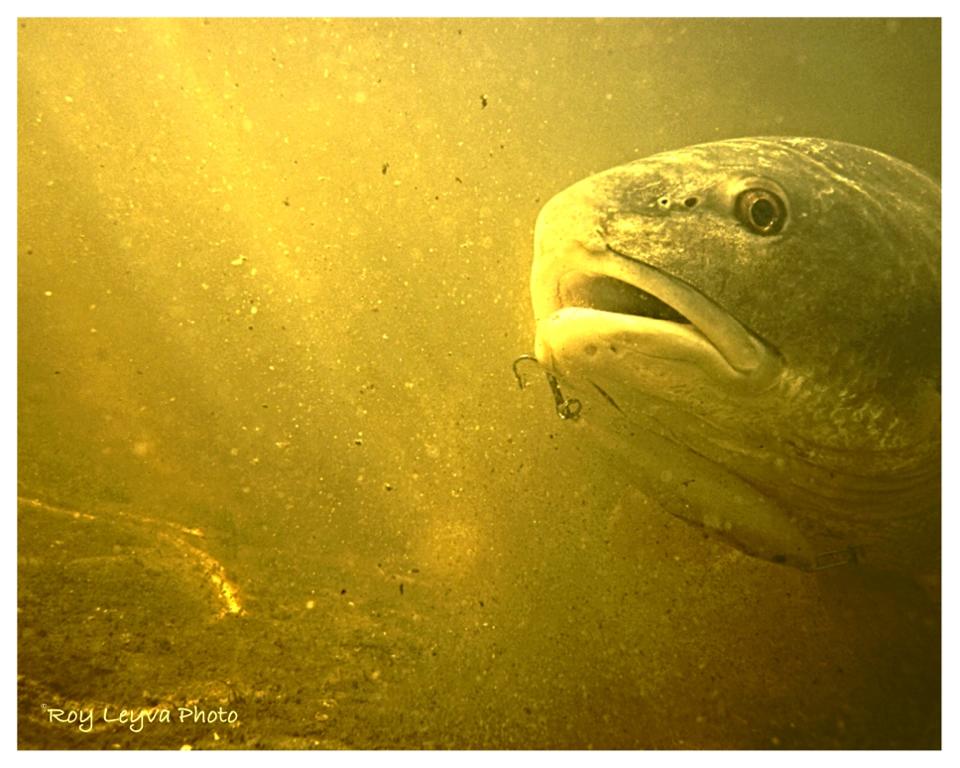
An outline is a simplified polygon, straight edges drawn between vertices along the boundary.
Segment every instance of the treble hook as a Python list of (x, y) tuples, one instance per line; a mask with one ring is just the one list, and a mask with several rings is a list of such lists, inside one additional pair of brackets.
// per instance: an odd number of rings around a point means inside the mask
[[(556, 412), (561, 419), (577, 420), (583, 405), (577, 398), (567, 398), (563, 395), (556, 377), (545, 371), (546, 377), (554, 399)], [(517, 358), (513, 363), (513, 371), (521, 391), (525, 386), (525, 382), (517, 367), (520, 362), (525, 360), (540, 364), (536, 357), (527, 353)]]

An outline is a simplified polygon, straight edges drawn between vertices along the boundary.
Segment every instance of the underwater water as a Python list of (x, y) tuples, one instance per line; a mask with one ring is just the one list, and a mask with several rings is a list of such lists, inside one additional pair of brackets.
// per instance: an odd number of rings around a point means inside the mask
[(937, 20), (20, 20), (18, 55), (18, 735), (20, 748), (938, 748), (940, 743), (940, 617), (937, 599), (911, 578), (852, 567), (809, 573), (754, 559), (672, 516), (586, 437), (581, 424), (558, 419), (542, 376), (520, 392), (510, 365), (534, 346), (530, 280), (534, 221), (548, 198), (588, 174), (663, 150), (742, 135), (824, 136), (876, 149), (940, 175), (940, 26)]

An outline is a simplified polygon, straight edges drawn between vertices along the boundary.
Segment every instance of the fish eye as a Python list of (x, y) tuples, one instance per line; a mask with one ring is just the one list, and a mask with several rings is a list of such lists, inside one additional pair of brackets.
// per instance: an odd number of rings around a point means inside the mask
[(760, 188), (751, 188), (741, 192), (736, 201), (736, 215), (752, 231), (761, 235), (771, 235), (779, 233), (782, 229), (786, 220), (786, 207), (782, 199), (776, 194), (766, 189)]

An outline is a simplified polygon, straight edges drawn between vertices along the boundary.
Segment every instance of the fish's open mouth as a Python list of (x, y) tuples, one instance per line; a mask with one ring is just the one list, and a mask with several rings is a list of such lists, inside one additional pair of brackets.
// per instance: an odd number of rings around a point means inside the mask
[(779, 354), (746, 328), (730, 313), (695, 286), (660, 268), (604, 243), (603, 251), (569, 240), (558, 245), (539, 246), (540, 260), (535, 262), (532, 284), (535, 314), (540, 328), (538, 335), (544, 350), (549, 347), (556, 351), (558, 340), (616, 335), (620, 340), (617, 348), (633, 348), (651, 357), (695, 361), (738, 378), (748, 378), (755, 382), (769, 381), (779, 367)]
[(685, 324), (692, 324), (690, 320), (674, 307), (668, 304), (654, 295), (632, 284), (608, 275), (584, 274), (575, 274), (567, 277), (560, 289), (560, 298), (563, 305), (581, 307), (619, 314), (628, 315)]

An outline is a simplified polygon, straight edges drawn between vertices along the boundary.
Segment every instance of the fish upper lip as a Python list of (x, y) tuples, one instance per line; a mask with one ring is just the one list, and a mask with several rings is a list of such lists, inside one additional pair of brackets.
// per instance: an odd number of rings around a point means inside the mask
[(589, 261), (583, 261), (557, 278), (554, 311), (574, 306), (626, 316), (643, 317), (649, 327), (654, 323), (671, 323), (666, 328), (678, 329), (684, 324), (707, 340), (733, 369), (742, 375), (753, 376), (779, 368), (779, 354), (747, 329), (732, 315), (695, 287), (680, 278), (629, 254), (623, 253), (605, 242), (602, 254), (577, 243), (580, 250), (591, 253)]

